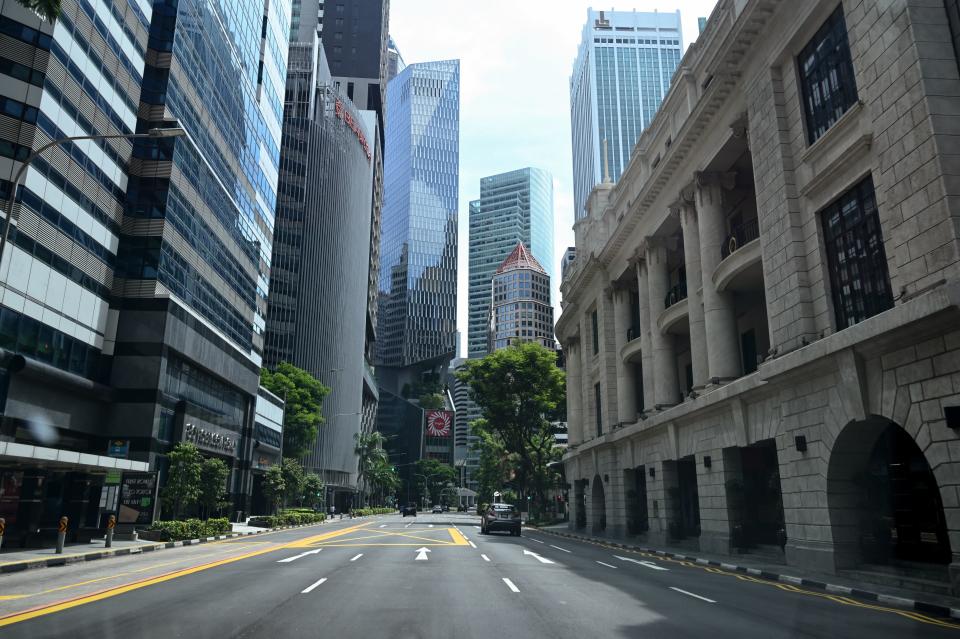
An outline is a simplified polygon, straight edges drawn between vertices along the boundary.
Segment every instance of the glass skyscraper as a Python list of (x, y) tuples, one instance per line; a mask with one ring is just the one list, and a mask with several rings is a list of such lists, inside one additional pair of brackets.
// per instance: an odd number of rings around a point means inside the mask
[(469, 237), (469, 304), (468, 357), (481, 357), (487, 353), (488, 314), (490, 306), (491, 279), (498, 267), (519, 242), (523, 243), (540, 263), (549, 265), (552, 276), (554, 233), (554, 221), (552, 175), (546, 171), (535, 168), (525, 168), (482, 178), (480, 182), (480, 198), (470, 202)]
[(589, 11), (570, 81), (575, 220), (585, 216), (585, 205), (591, 190), (604, 179), (604, 139), (610, 180), (616, 181), (629, 162), (632, 151), (643, 129), (649, 126), (667, 91), (681, 57), (682, 34), (679, 11), (671, 13), (624, 11)]
[(378, 365), (400, 368), (445, 357), (450, 360), (455, 352), (457, 279), (457, 221), (459, 169), (459, 60), (410, 64), (390, 82), (388, 90), (381, 251), (379, 291)]

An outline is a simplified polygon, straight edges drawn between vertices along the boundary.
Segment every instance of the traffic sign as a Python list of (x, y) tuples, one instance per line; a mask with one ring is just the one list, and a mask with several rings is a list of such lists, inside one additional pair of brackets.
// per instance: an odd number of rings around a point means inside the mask
[(59, 521), (58, 532), (63, 533), (67, 532), (68, 523), (68, 519), (66, 516), (62, 516)]
[(107, 524), (107, 529), (111, 529), (115, 528), (116, 524), (116, 516), (111, 514), (108, 519)]

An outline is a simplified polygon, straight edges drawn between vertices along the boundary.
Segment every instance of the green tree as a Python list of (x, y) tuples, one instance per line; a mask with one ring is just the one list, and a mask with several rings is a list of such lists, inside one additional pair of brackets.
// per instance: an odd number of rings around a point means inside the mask
[(481, 418), (473, 421), (470, 425), (472, 434), (477, 437), (477, 441), (472, 445), (479, 454), (479, 465), (476, 475), (478, 483), (478, 501), (482, 503), (492, 503), (494, 491), (502, 491), (514, 479), (518, 457), (517, 453), (508, 453), (502, 440), (497, 434), (490, 431), (486, 420)]
[(357, 456), (358, 462), (358, 471), (361, 485), (360, 493), (365, 498), (371, 486), (370, 469), (376, 462), (387, 462), (387, 454), (383, 447), (387, 439), (379, 432), (375, 431), (370, 433), (358, 433), (354, 435), (355, 443), (354, 452)]
[(304, 476), (303, 491), (303, 505), (312, 508), (316, 508), (321, 501), (323, 496), (324, 486), (322, 479), (317, 473), (309, 473)]
[(271, 515), (280, 505), (286, 490), (286, 486), (281, 466), (274, 465), (269, 468), (265, 474), (262, 485), (265, 496), (269, 499), (271, 506)]
[(208, 518), (225, 504), (225, 496), (226, 483), (230, 470), (224, 461), (217, 458), (205, 458), (201, 464), (199, 502), (204, 510), (204, 516)]
[(437, 409), (437, 410), (445, 408), (444, 396), (440, 393), (429, 393), (419, 397), (419, 404), (421, 408), (426, 409)]
[(52, 23), (60, 16), (62, 10), (61, 5), (61, 0), (17, 0), (17, 2), (26, 8), (33, 11), (45, 20)]
[(479, 360), (469, 361), (457, 374), (457, 378), (469, 385), (471, 397), (481, 409), (486, 431), (497, 436), (508, 454), (516, 455), (517, 462), (514, 471), (514, 484), (523, 502), (530, 494), (541, 507), (551, 473), (549, 464), (559, 458), (553, 428), (549, 422), (560, 414), (565, 400), (565, 375), (556, 365), (555, 352), (535, 342), (520, 342), (494, 352)]
[(189, 507), (197, 502), (201, 494), (201, 477), (203, 458), (195, 445), (185, 442), (180, 442), (167, 454), (168, 464), (167, 478), (162, 493), (162, 499), (165, 511), (169, 512), (174, 519), (179, 518), (185, 507)]
[(283, 452), (286, 457), (300, 458), (307, 454), (316, 440), (320, 426), (324, 421), (320, 411), (324, 398), (330, 393), (330, 388), (324, 385), (308, 372), (287, 362), (282, 362), (273, 370), (265, 369), (261, 370), (261, 384), (270, 391), (285, 400), (283, 440)]
[(379, 459), (373, 461), (368, 469), (368, 473), (370, 485), (373, 491), (373, 497), (376, 505), (382, 505), (386, 500), (386, 496), (395, 492), (400, 484), (400, 479), (395, 467), (392, 466), (387, 459)]
[(283, 476), (285, 488), (283, 495), (285, 506), (293, 502), (301, 503), (302, 501), (306, 479), (306, 474), (303, 468), (297, 460), (290, 458), (283, 458), (281, 465), (281, 471)]
[(427, 458), (416, 461), (416, 473), (421, 476), (418, 478), (433, 503), (439, 503), (441, 491), (450, 483), (454, 482), (456, 478), (456, 472), (451, 466), (436, 459), (430, 458)]

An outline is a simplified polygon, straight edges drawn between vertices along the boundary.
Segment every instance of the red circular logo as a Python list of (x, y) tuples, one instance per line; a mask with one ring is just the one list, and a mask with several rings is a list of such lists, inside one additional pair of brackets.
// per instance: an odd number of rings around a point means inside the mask
[(450, 411), (428, 411), (427, 418), (427, 434), (431, 436), (449, 436), (451, 431), (451, 423), (452, 421)]

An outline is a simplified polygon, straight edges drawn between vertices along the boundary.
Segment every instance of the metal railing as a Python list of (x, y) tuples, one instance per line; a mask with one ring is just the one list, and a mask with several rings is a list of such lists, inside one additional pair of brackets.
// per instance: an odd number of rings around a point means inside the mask
[(641, 328), (639, 324), (632, 324), (627, 330), (627, 342), (629, 342), (640, 337), (641, 335)]
[(664, 303), (665, 309), (687, 298), (687, 284), (685, 280), (683, 280), (671, 288), (670, 288), (665, 297)]
[(758, 218), (753, 218), (742, 223), (732, 229), (725, 239), (721, 247), (721, 257), (724, 259), (743, 246), (759, 237), (759, 227)]

